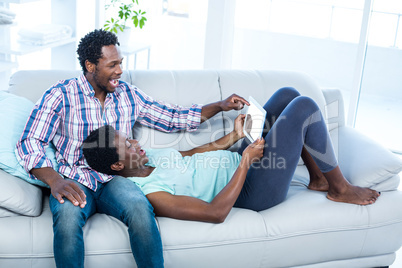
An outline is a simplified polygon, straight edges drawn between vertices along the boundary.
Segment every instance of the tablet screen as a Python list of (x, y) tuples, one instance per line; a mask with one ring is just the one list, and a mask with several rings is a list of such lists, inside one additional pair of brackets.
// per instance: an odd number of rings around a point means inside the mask
[(264, 108), (253, 98), (250, 96), (249, 100), (250, 106), (247, 106), (247, 108), (245, 120), (243, 128), (243, 131), (247, 138), (253, 143), (256, 139), (261, 138), (265, 121), (266, 116), (266, 112)]

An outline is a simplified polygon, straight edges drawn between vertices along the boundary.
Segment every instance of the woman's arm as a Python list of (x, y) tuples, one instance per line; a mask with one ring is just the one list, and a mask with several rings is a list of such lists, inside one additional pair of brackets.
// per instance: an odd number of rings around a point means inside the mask
[(183, 196), (178, 196), (165, 192), (155, 192), (147, 195), (148, 199), (154, 208), (156, 215), (184, 220), (190, 220), (217, 223), (223, 222), (226, 218), (237, 199), (243, 186), (247, 172), (252, 163), (262, 157), (265, 139), (260, 139), (249, 145), (244, 152), (240, 164), (229, 182), (210, 203), (204, 201), (193, 197)]
[(237, 141), (245, 136), (243, 132), (243, 127), (245, 116), (244, 114), (241, 114), (235, 119), (234, 124), (234, 130), (228, 134), (217, 140), (213, 142), (197, 147), (187, 151), (180, 151), (181, 155), (184, 156), (192, 156), (193, 154), (206, 152), (210, 151), (221, 150), (225, 150), (227, 149), (237, 142)]

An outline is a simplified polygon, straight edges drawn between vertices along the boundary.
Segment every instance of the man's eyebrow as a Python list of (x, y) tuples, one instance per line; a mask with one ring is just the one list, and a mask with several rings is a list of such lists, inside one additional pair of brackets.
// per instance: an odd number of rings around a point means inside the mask
[(106, 63), (107, 64), (111, 64), (120, 63), (118, 64), (122, 63), (124, 58), (122, 58), (120, 59), (112, 60)]

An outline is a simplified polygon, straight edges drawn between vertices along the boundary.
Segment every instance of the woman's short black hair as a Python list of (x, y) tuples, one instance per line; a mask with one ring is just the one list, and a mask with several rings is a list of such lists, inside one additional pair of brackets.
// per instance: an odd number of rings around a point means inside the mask
[(83, 154), (89, 166), (93, 169), (99, 172), (110, 175), (117, 175), (117, 171), (111, 169), (111, 165), (119, 161), (119, 156), (114, 141), (116, 132), (114, 128), (109, 125), (105, 125), (91, 132), (87, 138), (83, 141), (82, 148)]
[(114, 33), (100, 29), (95, 29), (95, 30), (87, 34), (81, 39), (77, 49), (78, 59), (85, 75), (87, 71), (85, 64), (86, 59), (87, 60), (92, 63), (96, 65), (102, 56), (102, 47), (110, 45), (120, 45), (118, 41), (117, 37)]

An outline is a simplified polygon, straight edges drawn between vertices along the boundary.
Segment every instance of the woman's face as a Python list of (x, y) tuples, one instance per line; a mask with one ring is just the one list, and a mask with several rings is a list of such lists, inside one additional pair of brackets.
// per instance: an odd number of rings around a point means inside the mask
[(137, 140), (132, 139), (128, 139), (122, 132), (116, 131), (115, 139), (115, 143), (117, 150), (118, 155), (119, 153), (119, 161), (123, 163), (126, 169), (134, 169), (143, 167), (149, 160), (145, 151), (141, 147)]

